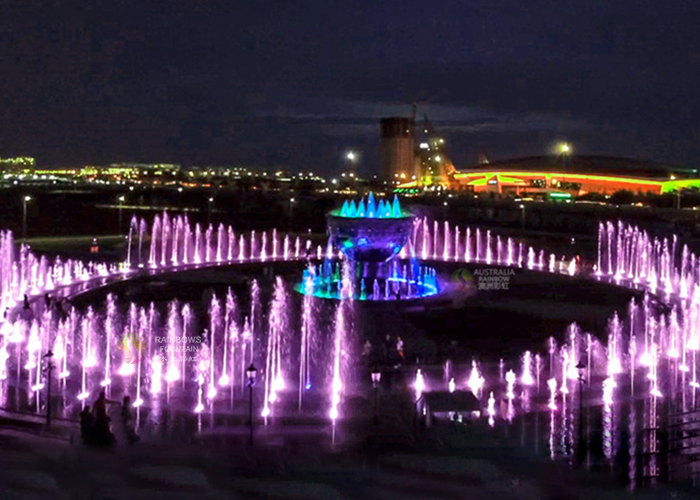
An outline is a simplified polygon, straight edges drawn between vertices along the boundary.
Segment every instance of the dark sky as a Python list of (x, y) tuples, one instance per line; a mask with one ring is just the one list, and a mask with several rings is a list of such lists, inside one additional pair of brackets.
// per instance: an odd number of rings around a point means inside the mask
[(337, 0), (282, 1), (72, 0), (0, 0), (0, 156), (33, 155), (43, 166), (132, 161), (279, 166), (331, 172), (340, 168), (344, 151), (359, 149), (364, 171), (376, 166), (379, 116), (410, 114), (412, 102), (417, 102), (419, 114), (427, 112), (448, 141), (449, 151), (457, 167), (473, 163), (481, 151), (492, 159), (544, 154), (556, 140), (567, 139), (580, 154), (607, 154), (694, 165), (700, 156), (700, 3), (688, 1), (606, 0), (458, 0), (441, 2)]

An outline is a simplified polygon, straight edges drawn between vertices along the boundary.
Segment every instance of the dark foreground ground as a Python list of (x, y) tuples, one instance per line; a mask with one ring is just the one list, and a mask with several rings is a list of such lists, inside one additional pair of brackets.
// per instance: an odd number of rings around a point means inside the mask
[(0, 499), (219, 499), (411, 499), (481, 499), (488, 500), (573, 499), (662, 498), (689, 499), (698, 497), (663, 487), (639, 489), (632, 494), (606, 472), (587, 472), (571, 468), (568, 464), (537, 457), (518, 446), (506, 428), (491, 429), (478, 425), (444, 425), (416, 432), (407, 422), (393, 420), (364, 428), (364, 437), (354, 445), (319, 444), (315, 441), (290, 443), (280, 440), (249, 446), (243, 442), (226, 444), (220, 439), (172, 444), (146, 440), (134, 446), (122, 446), (102, 451), (88, 449), (80, 445), (0, 427)]

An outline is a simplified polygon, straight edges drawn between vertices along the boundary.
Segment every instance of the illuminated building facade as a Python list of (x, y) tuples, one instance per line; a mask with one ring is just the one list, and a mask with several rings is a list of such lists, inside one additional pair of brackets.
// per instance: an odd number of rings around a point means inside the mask
[(35, 159), (31, 157), (17, 157), (13, 158), (0, 158), (0, 173), (4, 174), (17, 175), (25, 173), (31, 173), (35, 165)]
[(412, 118), (397, 117), (383, 118), (380, 123), (381, 129), (381, 178), (390, 184), (397, 185), (413, 182), (420, 186), (448, 186), (451, 182), (455, 169), (446, 152), (444, 139), (436, 134), (426, 114), (420, 132), (418, 141), (414, 106), (414, 113)]
[(496, 171), (491, 170), (483, 172), (461, 172), (456, 174), (454, 187), (471, 190), (475, 192), (492, 192), (500, 194), (510, 194), (520, 196), (533, 196), (555, 193), (566, 193), (577, 196), (593, 193), (610, 195), (618, 191), (627, 190), (636, 193), (659, 194), (665, 191), (664, 184), (676, 182), (641, 178), (627, 177), (616, 175), (596, 175), (555, 172)]
[(452, 181), (452, 177), (455, 171), (454, 166), (448, 156), (444, 139), (436, 134), (432, 125), (425, 114), (422, 132), (423, 137), (415, 153), (416, 160), (416, 167), (414, 177), (412, 180), (416, 180), (418, 185), (422, 187), (429, 186), (448, 186)]
[(381, 133), (381, 147), (380, 156), (381, 166), (380, 175), (383, 180), (395, 184), (399, 184), (413, 179), (415, 172), (415, 118), (390, 117), (381, 119), (380, 123)]
[[(630, 191), (636, 194), (659, 194), (684, 189), (700, 188), (700, 179), (695, 170), (688, 168), (621, 158), (586, 156), (570, 156), (564, 162), (561, 158), (551, 157), (537, 157), (496, 162), (458, 171), (449, 177), (447, 185), (449, 190), (460, 190), (478, 193), (485, 192), (508, 196), (549, 198), (581, 196), (591, 193), (603, 195), (611, 195), (619, 191)], [(417, 181), (400, 185), (404, 189), (424, 187)]]

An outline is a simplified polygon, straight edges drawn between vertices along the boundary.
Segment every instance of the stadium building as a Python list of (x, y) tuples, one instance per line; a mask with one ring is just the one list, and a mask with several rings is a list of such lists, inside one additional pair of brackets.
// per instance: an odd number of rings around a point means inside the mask
[(449, 189), (479, 192), (492, 192), (505, 195), (540, 197), (552, 197), (580, 196), (590, 193), (609, 195), (624, 190), (639, 194), (660, 194), (681, 189), (700, 188), (700, 179), (697, 175), (697, 171), (689, 168), (631, 159), (596, 156), (567, 156), (563, 158), (559, 156), (547, 156), (501, 161), (481, 165), (455, 172), (451, 183), (445, 187)]

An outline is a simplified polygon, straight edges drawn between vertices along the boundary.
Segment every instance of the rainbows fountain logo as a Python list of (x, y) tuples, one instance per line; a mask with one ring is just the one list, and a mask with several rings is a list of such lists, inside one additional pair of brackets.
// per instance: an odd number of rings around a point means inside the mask
[(119, 342), (118, 347), (124, 352), (123, 363), (133, 365), (139, 362), (139, 354), (142, 350), (143, 344), (134, 333), (125, 335), (123, 339)]
[(467, 290), (473, 288), (473, 277), (471, 273), (468, 269), (464, 268), (460, 268), (452, 273), (451, 277), (451, 281), (461, 290)]

